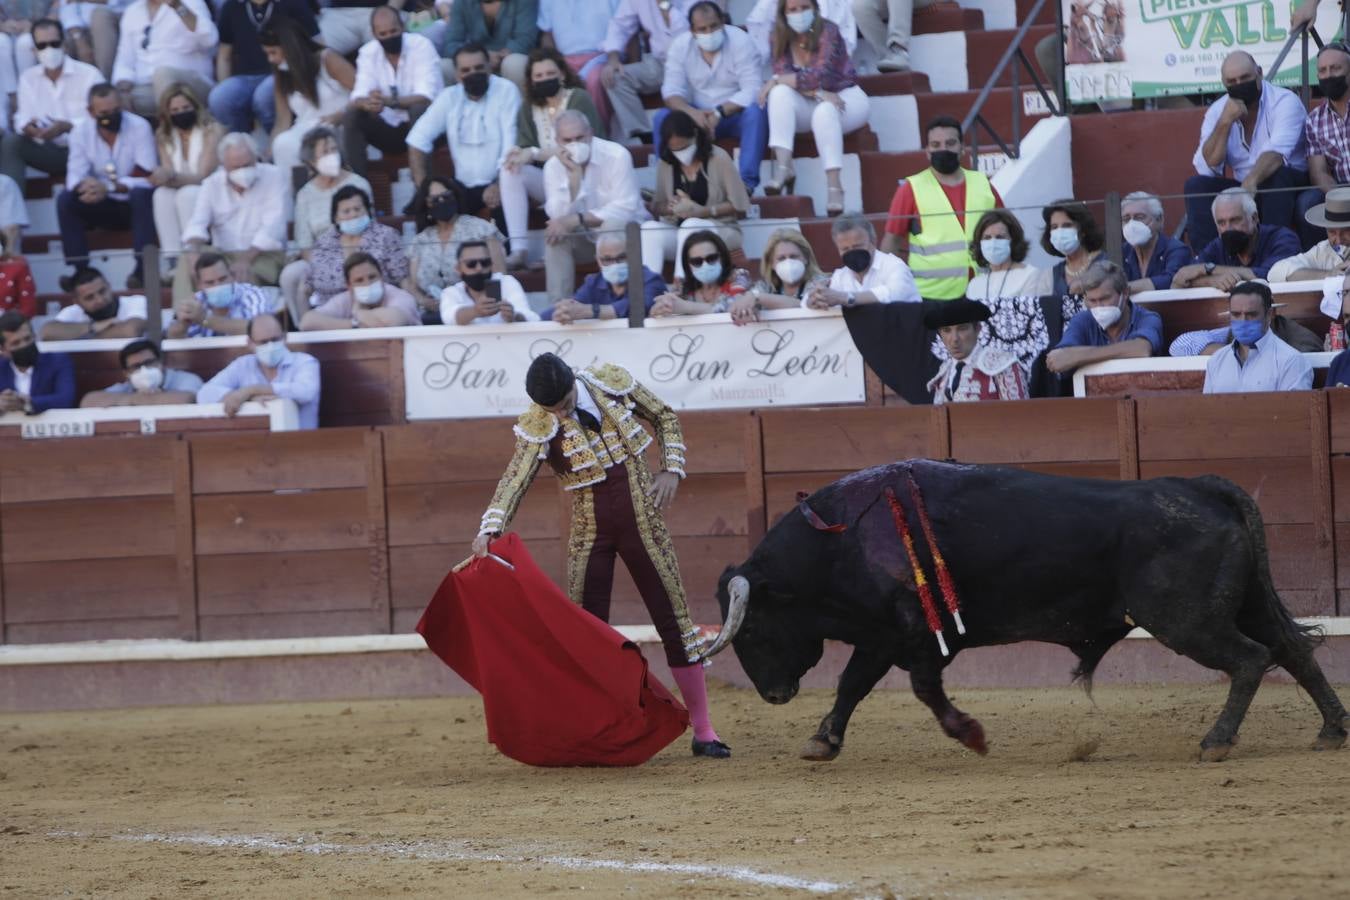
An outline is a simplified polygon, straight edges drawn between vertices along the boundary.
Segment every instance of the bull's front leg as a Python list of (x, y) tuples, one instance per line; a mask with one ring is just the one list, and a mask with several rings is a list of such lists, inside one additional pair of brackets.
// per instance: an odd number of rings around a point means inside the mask
[(945, 693), (942, 677), (942, 663), (932, 660), (911, 666), (911, 683), (915, 695), (932, 710), (945, 734), (983, 756), (988, 752), (984, 731), (978, 721), (955, 707)]
[(832, 761), (841, 750), (848, 722), (857, 705), (867, 696), (892, 665), (892, 652), (871, 648), (855, 647), (852, 655), (841, 675), (833, 708), (822, 720), (817, 732), (804, 746), (800, 755), (802, 759), (817, 761)]

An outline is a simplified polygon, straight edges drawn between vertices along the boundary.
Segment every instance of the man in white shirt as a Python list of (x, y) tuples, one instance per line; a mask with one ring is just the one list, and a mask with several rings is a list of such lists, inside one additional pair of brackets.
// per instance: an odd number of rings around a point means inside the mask
[(683, 110), (714, 138), (739, 138), (739, 172), (750, 194), (759, 183), (759, 172), (766, 148), (768, 128), (765, 110), (755, 102), (763, 83), (760, 54), (750, 36), (740, 29), (727, 24), (724, 12), (713, 0), (698, 0), (688, 11), (689, 30), (672, 39), (668, 53), (661, 93), (667, 109), (654, 112), (652, 124), (655, 134), (660, 135), (661, 123), (670, 110)]
[[(1294, 213), (1299, 192), (1285, 188), (1306, 187), (1309, 182), (1305, 132), (1306, 110), (1297, 94), (1263, 80), (1263, 72), (1249, 53), (1236, 49), (1225, 58), (1219, 71), (1228, 94), (1211, 104), (1202, 123), (1199, 145), (1192, 160), (1196, 173), (1184, 184), (1190, 244), (1198, 252), (1218, 235), (1208, 210), (1214, 195), (1227, 188), (1239, 185), (1257, 197), (1261, 223), (1281, 227), (1294, 226)], [(1233, 178), (1225, 177), (1225, 169), (1232, 169)]]
[[(119, 94), (112, 85), (104, 83), (91, 88), (87, 109), (89, 117), (77, 124), (70, 133), (66, 188), (57, 198), (57, 214), (66, 262), (78, 271), (89, 263), (88, 228), (106, 228), (123, 231), (131, 227), (136, 265), (127, 282), (129, 289), (141, 287), (141, 249), (156, 240), (152, 200), (153, 189), (147, 177), (159, 164), (152, 128), (145, 119), (123, 110)], [(71, 275), (61, 277), (61, 290), (70, 291), (74, 283)]]
[(259, 315), (249, 322), (246, 333), (251, 351), (235, 359), (206, 383), (197, 393), (197, 403), (222, 403), (227, 416), (235, 417), (243, 403), (280, 398), (293, 400), (298, 405), (300, 430), (317, 428), (321, 391), (320, 364), (312, 355), (289, 350), (285, 343), (286, 333), (275, 315)]
[(1252, 281), (1237, 285), (1231, 290), (1229, 314), (1233, 341), (1212, 355), (1207, 365), (1203, 393), (1230, 393), (1305, 390), (1312, 388), (1313, 369), (1306, 357), (1277, 336), (1271, 328), (1274, 302), (1269, 288), (1265, 283)]
[(560, 150), (543, 165), (545, 198), (544, 207), (547, 216), (545, 262), (547, 291), (551, 299), (572, 297), (576, 286), (575, 264), (578, 259), (590, 260), (595, 256), (595, 234), (622, 230), (628, 222), (642, 222), (650, 217), (641, 197), (628, 148), (593, 136), (588, 118), (577, 110), (564, 110), (555, 121), (555, 131)]
[(355, 80), (350, 103), (344, 118), (344, 157), (351, 170), (362, 176), (366, 175), (368, 146), (373, 146), (386, 153), (402, 152), (413, 124), (424, 114), (443, 87), (439, 56), (433, 44), (419, 34), (405, 34), (398, 12), (391, 7), (381, 5), (371, 12), (371, 23), (374, 39), (362, 46), (358, 54)]
[(96, 268), (84, 268), (75, 278), (73, 303), (63, 308), (55, 318), (44, 324), (40, 336), (43, 341), (55, 341), (100, 338), (133, 338), (142, 336), (145, 332), (147, 312), (147, 298), (143, 296), (114, 296), (106, 279)]
[[(903, 72), (910, 71), (909, 46), (912, 35), (912, 21), (914, 8), (931, 5), (937, 0), (851, 0), (852, 12), (858, 31), (871, 47), (876, 56), (876, 67), (882, 72)], [(822, 14), (833, 21), (840, 22), (823, 9)], [(850, 54), (854, 49), (854, 45), (850, 43)]]
[(156, 115), (158, 98), (172, 83), (185, 83), (203, 104), (209, 95), (213, 82), (215, 52), (218, 41), (218, 31), (203, 0), (134, 0), (123, 13), (120, 24), (120, 36), (111, 78), (129, 107), (147, 118)]
[(500, 211), (501, 204), (498, 175), (517, 137), (517, 116), (521, 101), (520, 91), (508, 79), (490, 74), (488, 53), (480, 44), (467, 44), (457, 51), (454, 58), (458, 83), (441, 91), (430, 108), (406, 135), (413, 183), (421, 184), (428, 173), (428, 158), (437, 139), (445, 135), (453, 164), (455, 177), (466, 189), (462, 196), (462, 211), (474, 215), (484, 207)]
[(15, 132), (4, 134), (0, 149), (0, 170), (23, 188), (28, 165), (54, 176), (66, 172), (69, 150), (69, 132), (88, 116), (87, 107), (90, 89), (104, 80), (96, 67), (65, 57), (64, 34), (60, 23), (51, 19), (40, 19), (31, 29), (39, 64), (23, 71), (19, 74), (18, 104), (14, 119)]
[(1266, 280), (1271, 283), (1314, 280), (1321, 281), (1330, 276), (1343, 276), (1350, 268), (1350, 187), (1337, 187), (1326, 192), (1325, 201), (1309, 209), (1305, 215), (1307, 222), (1314, 227), (1325, 230), (1326, 238), (1302, 253), (1279, 260), (1270, 267)]
[(225, 136), (218, 146), (222, 166), (204, 180), (196, 200), (193, 214), (181, 237), (188, 250), (176, 269), (173, 287), (176, 305), (193, 295), (191, 277), (198, 255), (208, 250), (222, 253), (232, 261), (230, 267), (237, 281), (263, 285), (276, 285), (283, 265), (286, 240), (289, 178), (273, 165), (258, 162), (256, 148), (250, 135), (234, 132)]
[(830, 233), (844, 265), (832, 273), (828, 286), (816, 286), (806, 298), (806, 305), (813, 309), (827, 309), (834, 306), (848, 308), (865, 304), (922, 301), (912, 273), (908, 266), (899, 258), (877, 250), (873, 224), (861, 215), (849, 214), (836, 218)]
[[(619, 0), (619, 5), (610, 21), (602, 48), (608, 56), (601, 77), (613, 111), (615, 124), (612, 132), (619, 142), (635, 139), (640, 143), (651, 143), (651, 126), (639, 95), (657, 91), (662, 86), (668, 50), (674, 38), (688, 29), (685, 7), (689, 0)], [(649, 49), (639, 60), (624, 64), (622, 54), (639, 30), (648, 35)], [(773, 5), (776, 0), (762, 0)]]
[(512, 276), (491, 272), (491, 259), (486, 241), (466, 241), (458, 247), (457, 269), (462, 279), (442, 292), (440, 307), (442, 321), (446, 324), (462, 325), (479, 324), (505, 324), (524, 321), (539, 321), (540, 317), (530, 307), (522, 285)]

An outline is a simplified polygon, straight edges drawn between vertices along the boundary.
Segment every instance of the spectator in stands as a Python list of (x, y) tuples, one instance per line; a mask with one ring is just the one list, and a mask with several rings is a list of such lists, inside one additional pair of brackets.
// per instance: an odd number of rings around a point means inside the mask
[(369, 197), (358, 188), (348, 186), (338, 190), (333, 196), (331, 205), (332, 227), (318, 237), (311, 251), (308, 281), (311, 291), (310, 306), (318, 306), (347, 289), (348, 285), (345, 263), (353, 254), (367, 253), (378, 261), (380, 270), (391, 284), (402, 284), (409, 274), (408, 260), (399, 231), (373, 220)]
[(1085, 203), (1065, 198), (1043, 208), (1042, 213), (1045, 226), (1039, 243), (1048, 254), (1064, 258), (1051, 269), (1052, 279), (1051, 294), (1056, 296), (1079, 295), (1083, 293), (1080, 284), (1081, 276), (1094, 262), (1105, 259), (1102, 233)]
[(300, 324), (302, 331), (319, 331), (420, 325), (422, 320), (416, 300), (404, 290), (386, 279), (378, 261), (370, 254), (358, 252), (349, 256), (342, 268), (348, 288), (305, 314)]
[(477, 3), (452, 4), (442, 55), (453, 61), (461, 47), (471, 44), (482, 46), (488, 53), (490, 71), (512, 82), (522, 94), (528, 95), (527, 63), (528, 56), (538, 43), (538, 0), (485, 0)]
[(1099, 260), (1088, 267), (1079, 278), (1085, 308), (1070, 320), (1057, 347), (1045, 354), (1046, 367), (1053, 373), (1068, 375), (1083, 365), (1114, 359), (1147, 357), (1159, 354), (1162, 348), (1162, 319), (1157, 313), (1134, 304), (1130, 299), (1129, 281), (1122, 268), (1107, 260)]
[(651, 309), (651, 316), (691, 315), (726, 312), (736, 297), (745, 293), (751, 286), (749, 272), (733, 265), (730, 251), (721, 237), (714, 231), (706, 230), (690, 234), (682, 249), (681, 268), (690, 275), (673, 291), (659, 295)]
[[(763, 68), (772, 68), (773, 33), (778, 17), (779, 0), (757, 0), (744, 21), (744, 26), (760, 54)], [(858, 29), (850, 0), (818, 0), (819, 14), (838, 27), (845, 42), (849, 56), (854, 59), (858, 41)]]
[(870, 221), (861, 215), (850, 214), (836, 218), (831, 227), (832, 239), (844, 265), (832, 274), (828, 287), (817, 287), (808, 294), (807, 304), (810, 309), (826, 309), (836, 305), (847, 308), (860, 304), (903, 302), (922, 302), (912, 272), (899, 257), (877, 250), (875, 231)]
[(189, 338), (244, 334), (248, 322), (256, 316), (271, 312), (275, 303), (256, 285), (238, 282), (226, 256), (209, 251), (200, 255), (194, 264), (198, 293), (174, 304), (174, 318), (165, 330), (168, 338)]
[(306, 134), (300, 146), (300, 159), (312, 176), (298, 191), (295, 199), (293, 241), (299, 255), (287, 264), (280, 276), (281, 292), (292, 323), (298, 323), (310, 307), (305, 286), (310, 268), (309, 260), (317, 237), (332, 228), (332, 197), (340, 189), (347, 186), (356, 187), (370, 197), (371, 189), (368, 180), (345, 167), (336, 133), (329, 127), (319, 127)]
[(42, 325), (41, 336), (42, 341), (57, 341), (96, 338), (139, 338), (145, 333), (147, 312), (147, 298), (139, 295), (118, 297), (114, 295), (105, 277), (95, 268), (84, 268), (74, 279), (74, 302), (61, 310), (56, 317)]
[(254, 284), (277, 285), (283, 263), (287, 233), (288, 179), (273, 165), (259, 162), (253, 138), (235, 131), (225, 136), (219, 144), (221, 167), (203, 181), (192, 216), (182, 236), (189, 249), (185, 256), (187, 263), (176, 268), (173, 287), (175, 301), (192, 295), (191, 276), (197, 256), (211, 244), (211, 249), (225, 253), (238, 280)]
[(209, 9), (203, 0), (133, 0), (121, 16), (119, 41), (111, 79), (121, 94), (125, 106), (146, 117), (156, 115), (160, 95), (171, 85), (182, 82), (199, 98), (207, 98), (211, 91), (218, 34)]
[(768, 145), (773, 155), (773, 174), (765, 186), (766, 194), (778, 194), (795, 181), (792, 153), (796, 132), (812, 132), (827, 179), (827, 215), (842, 214), (844, 197), (841, 175), (843, 159), (843, 135), (863, 127), (867, 121), (870, 100), (857, 83), (857, 76), (838, 26), (821, 16), (816, 0), (780, 0), (778, 19), (773, 38), (773, 77), (759, 90), (758, 103), (766, 108), (769, 130)]
[[(1328, 278), (1323, 285), (1323, 296), (1320, 306), (1321, 311), (1341, 327), (1343, 333), (1350, 328), (1350, 304), (1343, 303), (1343, 298), (1350, 289), (1350, 278)], [(1350, 387), (1350, 357), (1344, 349), (1332, 359), (1325, 381), (1326, 387)], [(1325, 349), (1332, 349), (1329, 333)]]
[(8, 102), (0, 108), (0, 125), (9, 128), (9, 114), (14, 108), (19, 74), (36, 64), (36, 53), (31, 33), (33, 23), (52, 14), (53, 0), (8, 0), (0, 8), (0, 98)]
[(22, 258), (22, 230), (30, 224), (22, 189), (16, 182), (4, 175), (0, 175), (0, 261)]
[[(583, 320), (600, 321), (628, 317), (630, 310), (628, 291), (630, 268), (624, 235), (617, 233), (601, 234), (597, 239), (596, 253), (600, 271), (587, 276), (572, 298), (563, 299), (542, 314), (541, 319), (554, 321), (564, 325)], [(650, 313), (657, 297), (666, 292), (666, 285), (660, 275), (642, 265), (641, 272), (644, 296), (644, 310)]]
[(126, 379), (102, 390), (90, 392), (84, 396), (79, 404), (80, 408), (102, 408), (118, 406), (189, 404), (196, 403), (196, 396), (203, 384), (202, 379), (192, 372), (164, 367), (159, 348), (150, 340), (138, 339), (127, 343), (119, 352), (119, 362)]
[[(143, 285), (140, 250), (155, 240), (151, 182), (145, 177), (159, 166), (151, 124), (139, 116), (122, 110), (121, 98), (112, 85), (104, 83), (89, 90), (88, 117), (71, 131), (65, 191), (57, 197), (57, 213), (66, 263), (77, 270), (89, 265), (88, 228), (131, 229), (137, 262), (127, 284), (133, 290)], [(73, 276), (62, 276), (61, 290), (71, 291)]]
[(18, 77), (17, 108), (13, 121), (15, 131), (5, 133), (0, 148), (0, 170), (22, 187), (26, 179), (26, 168), (30, 166), (52, 175), (64, 174), (67, 167), (70, 133), (76, 125), (88, 118), (87, 108), (90, 89), (104, 81), (101, 73), (92, 66), (67, 57), (63, 48), (63, 30), (59, 22), (49, 19), (40, 19), (32, 26), (32, 37), (40, 64), (23, 70)]
[(1333, 275), (1343, 275), (1350, 267), (1350, 188), (1333, 188), (1327, 191), (1325, 201), (1309, 209), (1305, 215), (1307, 222), (1326, 233), (1326, 238), (1304, 252), (1280, 260), (1270, 267), (1267, 280), (1272, 283), (1296, 281), (1322, 280)]
[(1212, 205), (1212, 220), (1220, 234), (1200, 251), (1197, 262), (1182, 267), (1174, 277), (1172, 286), (1176, 288), (1197, 287), (1212, 287), (1226, 292), (1239, 282), (1266, 278), (1271, 267), (1280, 260), (1299, 254), (1298, 238), (1288, 228), (1259, 223), (1257, 200), (1244, 187), (1227, 188), (1214, 198)]
[(344, 118), (343, 136), (346, 160), (355, 172), (364, 176), (367, 170), (367, 148), (372, 145), (385, 154), (403, 152), (411, 130), (441, 91), (443, 83), (438, 54), (429, 39), (417, 34), (405, 34), (398, 12), (390, 6), (379, 6), (371, 14), (371, 28), (375, 38), (362, 46), (357, 58), (355, 83)]
[(344, 56), (348, 56), (376, 37), (372, 30), (372, 12), (382, 7), (382, 0), (332, 0), (320, 9), (318, 18), (321, 42), (327, 47)]
[(22, 227), (29, 224), (21, 190), (11, 179), (0, 174), (0, 222), (9, 223), (0, 227), (0, 313), (15, 310), (30, 318), (38, 314), (36, 287), (28, 261), (22, 254)]
[[(1203, 120), (1199, 146), (1192, 160), (1197, 174), (1190, 177), (1184, 185), (1191, 247), (1204, 248), (1217, 236), (1205, 211), (1214, 193), (1238, 185), (1252, 194), (1263, 190), (1259, 204), (1263, 221), (1273, 226), (1288, 227), (1293, 223), (1297, 192), (1289, 189), (1309, 184), (1304, 131), (1306, 112), (1297, 94), (1263, 80), (1263, 73), (1250, 53), (1237, 49), (1226, 57), (1219, 71), (1228, 95), (1212, 103)], [(1234, 178), (1224, 176), (1225, 167), (1232, 170)]]
[(63, 0), (59, 5), (59, 21), (66, 33), (66, 46), (73, 58), (84, 63), (95, 65), (105, 80), (111, 78), (118, 45), (120, 16), (128, 4), (128, 0)]
[(743, 325), (759, 320), (758, 313), (764, 309), (805, 308), (807, 297), (816, 287), (828, 287), (829, 276), (820, 269), (811, 245), (797, 229), (783, 228), (777, 230), (769, 237), (760, 266), (761, 277), (748, 292), (735, 298), (728, 309), (734, 324)]
[(300, 149), (305, 136), (313, 129), (326, 126), (334, 129), (344, 121), (349, 96), (355, 87), (356, 71), (344, 56), (316, 44), (300, 25), (285, 18), (279, 18), (263, 31), (259, 39), (267, 61), (274, 71), (269, 81), (274, 87), (274, 109), (271, 151), (273, 161), (289, 181), (293, 170), (300, 160)]
[(476, 214), (483, 208), (498, 210), (502, 204), (498, 177), (510, 149), (516, 142), (517, 117), (521, 102), (520, 92), (506, 79), (490, 74), (487, 50), (472, 44), (460, 48), (454, 60), (459, 82), (441, 92), (428, 112), (407, 135), (407, 143), (411, 173), (415, 183), (422, 183), (429, 173), (428, 158), (437, 139), (445, 135), (457, 182), (466, 188), (462, 197), (465, 213)]
[[(758, 53), (751, 38), (742, 30), (728, 25), (723, 10), (713, 0), (698, 0), (688, 9), (689, 30), (674, 37), (669, 46), (661, 92), (666, 108), (685, 112), (715, 139), (731, 138), (739, 141), (739, 171), (748, 191), (752, 193), (759, 183), (760, 167), (766, 147), (768, 122), (764, 107), (756, 102), (763, 83)], [(659, 135), (666, 109), (653, 114), (653, 127)]]
[(169, 270), (183, 249), (182, 232), (192, 218), (203, 181), (218, 168), (217, 147), (225, 132), (211, 117), (197, 97), (183, 85), (173, 85), (161, 95), (158, 122), (155, 133), (160, 164), (148, 177), (154, 187), (153, 202), (154, 221), (160, 248)]
[[(601, 78), (603, 66), (607, 58), (603, 50), (611, 18), (616, 10), (617, 0), (538, 0), (538, 12), (539, 46), (559, 51), (587, 88), (603, 123), (607, 123), (610, 116), (610, 109)], [(602, 126), (599, 134), (607, 133)]]
[(545, 267), (549, 297), (572, 297), (575, 287), (575, 263), (579, 259), (593, 258), (595, 234), (610, 231), (619, 231), (629, 222), (650, 218), (637, 185), (630, 152), (623, 146), (595, 137), (585, 116), (573, 109), (560, 114), (556, 122), (557, 139), (566, 151), (554, 155), (544, 165), (545, 211), (549, 219), (546, 230)]
[(526, 264), (529, 203), (544, 201), (543, 164), (559, 152), (560, 146), (556, 136), (556, 119), (564, 110), (573, 109), (586, 116), (594, 133), (604, 133), (591, 98), (559, 52), (550, 48), (537, 48), (531, 52), (526, 76), (528, 85), (525, 95), (529, 102), (521, 104), (517, 118), (516, 145), (509, 150), (499, 177), (502, 207), (508, 234), (511, 238), (512, 252), (507, 261), (508, 268), (521, 268)]
[(905, 72), (910, 70), (909, 46), (912, 34), (913, 8), (930, 5), (935, 0), (852, 0), (853, 11), (861, 37), (867, 41), (878, 58), (875, 65), (882, 72)]
[(708, 133), (699, 127), (687, 113), (673, 110), (661, 123), (660, 157), (652, 206), (658, 218), (642, 223), (642, 260), (660, 272), (667, 256), (676, 260), (674, 276), (678, 282), (686, 276), (681, 264), (683, 245), (692, 233), (709, 230), (715, 231), (732, 251), (741, 249), (742, 237), (739, 221), (749, 209), (750, 200), (730, 154), (713, 143)]
[(1304, 355), (1279, 338), (1270, 327), (1273, 314), (1272, 294), (1267, 284), (1249, 281), (1234, 286), (1229, 297), (1229, 312), (1233, 341), (1212, 355), (1207, 365), (1203, 391), (1207, 394), (1301, 390), (1311, 389), (1313, 376), (1312, 367)]
[(962, 166), (963, 131), (960, 121), (945, 115), (931, 119), (925, 130), (925, 150), (930, 166), (900, 183), (892, 199), (882, 245), (883, 251), (901, 257), (908, 248), (907, 257), (921, 295), (929, 300), (948, 300), (966, 295), (972, 263), (970, 247), (978, 240), (976, 225), (981, 215), (1004, 205), (1001, 197), (985, 175)]
[[(319, 32), (313, 9), (306, 0), (225, 0), (219, 5), (217, 24), (220, 44), (216, 52), (216, 75), (218, 82), (210, 93), (208, 102), (212, 115), (230, 131), (252, 132), (256, 123), (269, 133), (273, 133), (277, 116), (273, 72), (260, 37), (269, 30), (285, 26), (312, 40)], [(350, 78), (346, 86), (350, 92)]]
[(978, 346), (983, 323), (991, 317), (991, 309), (982, 303), (965, 298), (958, 299), (936, 305), (924, 315), (924, 326), (937, 332), (947, 354), (934, 378), (926, 386), (933, 394), (933, 404), (940, 405), (947, 403), (1026, 399), (1029, 395), (1025, 376), (1016, 356), (1004, 350), (989, 346)]
[(437, 174), (425, 180), (406, 213), (413, 215), (419, 231), (413, 242), (407, 288), (422, 309), (422, 321), (426, 324), (441, 324), (439, 309), (444, 290), (461, 280), (458, 263), (460, 245), (467, 241), (482, 241), (488, 248), (493, 271), (505, 272), (504, 238), (492, 222), (463, 212), (460, 200), (462, 188), (452, 179)]
[(968, 250), (979, 270), (966, 286), (965, 297), (989, 305), (1002, 298), (1046, 296), (1052, 293), (1052, 277), (1050, 271), (1024, 263), (1029, 247), (1019, 220), (1007, 209), (995, 209), (984, 213), (976, 224)]
[[(1169, 346), (1168, 355), (1173, 357), (1211, 355), (1234, 341), (1233, 331), (1228, 323), (1217, 328), (1193, 330), (1178, 335)], [(1301, 353), (1319, 352), (1325, 349), (1323, 339), (1311, 330), (1276, 311), (1271, 320), (1270, 329), (1278, 338)], [(1272, 309), (1277, 310), (1285, 304), (1274, 303)]]
[(539, 316), (530, 307), (524, 291), (518, 280), (507, 274), (492, 272), (492, 260), (485, 241), (466, 241), (458, 246), (458, 260), (460, 281), (446, 288), (441, 297), (440, 315), (445, 324), (467, 325), (474, 324), (505, 324), (524, 321), (539, 321)]
[(1350, 85), (1346, 82), (1350, 74), (1350, 48), (1340, 41), (1334, 41), (1324, 46), (1317, 54), (1317, 77), (1325, 102), (1308, 112), (1305, 125), (1308, 171), (1311, 188), (1299, 194), (1297, 202), (1298, 221), (1297, 225), (1303, 247), (1308, 248), (1326, 238), (1325, 232), (1306, 218), (1306, 210), (1323, 201), (1326, 194), (1339, 184), (1350, 183), (1350, 137), (1347, 133), (1347, 119), (1350, 115)]
[(299, 408), (299, 428), (304, 429), (317, 429), (321, 389), (319, 361), (310, 355), (289, 350), (285, 343), (286, 335), (279, 320), (272, 314), (257, 316), (249, 322), (246, 332), (251, 352), (238, 357), (212, 378), (197, 393), (197, 403), (222, 403), (227, 416), (235, 416), (244, 402), (281, 398), (293, 400)]
[[(658, 92), (662, 85), (667, 54), (673, 39), (688, 28), (685, 8), (690, 0), (674, 3), (669, 0), (619, 0), (618, 6), (609, 22), (603, 46), (607, 58), (600, 77), (613, 113), (615, 141), (622, 143), (651, 143), (651, 129), (639, 95)], [(640, 33), (647, 37), (647, 49), (639, 59), (625, 63), (624, 54), (634, 37)]]
[(1191, 251), (1185, 244), (1163, 233), (1163, 207), (1159, 198), (1149, 192), (1137, 191), (1126, 195), (1120, 204), (1123, 236), (1127, 246), (1124, 250), (1124, 269), (1131, 282), (1131, 293), (1170, 289), (1177, 271), (1192, 260)]
[(10, 363), (0, 367), (0, 412), (21, 412), (40, 413), (50, 409), (68, 409), (76, 406), (76, 381), (73, 363), (67, 353), (40, 352), (30, 321), (20, 313), (13, 310), (0, 314), (0, 354)]

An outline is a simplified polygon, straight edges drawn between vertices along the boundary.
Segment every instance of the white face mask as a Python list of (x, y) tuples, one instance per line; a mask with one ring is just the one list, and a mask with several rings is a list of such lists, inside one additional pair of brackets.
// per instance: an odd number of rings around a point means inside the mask
[(986, 238), (981, 240), (980, 245), (981, 254), (990, 265), (1001, 265), (1007, 262), (1011, 256), (1011, 238)]
[(807, 9), (799, 12), (786, 14), (785, 19), (789, 27), (796, 33), (804, 33), (810, 30), (814, 21), (814, 10)]
[(796, 285), (801, 281), (806, 269), (804, 261), (798, 258), (789, 257), (779, 260), (774, 266), (774, 272), (785, 285)]
[(1116, 324), (1120, 319), (1122, 315), (1122, 309), (1118, 306), (1099, 306), (1092, 307), (1090, 311), (1094, 319), (1101, 328), (1105, 330)]
[(1075, 252), (1081, 246), (1077, 227), (1060, 227), (1051, 229), (1050, 236), (1050, 244), (1062, 255), (1067, 256)]
[(37, 52), (37, 58), (45, 70), (55, 70), (59, 68), (63, 65), (65, 58), (65, 53), (63, 49), (59, 47), (48, 47)]
[(589, 161), (591, 148), (589, 143), (580, 141), (576, 141), (565, 144), (565, 148), (575, 164), (584, 165)]
[(693, 37), (702, 51), (712, 53), (718, 52), (722, 47), (725, 41), (725, 29), (719, 28), (717, 31), (704, 34), (697, 34)]
[(696, 143), (691, 143), (690, 145), (680, 150), (672, 150), (673, 156), (683, 165), (690, 165), (694, 160), (697, 151), (697, 147)]
[(353, 288), (352, 293), (355, 300), (362, 305), (369, 306), (378, 305), (384, 297), (384, 286), (381, 281)]
[(337, 153), (328, 153), (317, 158), (315, 165), (316, 171), (322, 176), (332, 178), (338, 176), (341, 171), (341, 156)]
[(1152, 239), (1153, 235), (1152, 229), (1142, 221), (1136, 220), (1131, 220), (1123, 225), (1123, 237), (1131, 246), (1138, 247), (1145, 245)]
[(157, 365), (147, 365), (133, 371), (129, 377), (129, 381), (134, 389), (138, 392), (155, 392), (163, 385), (164, 375), (162, 368)]
[(231, 170), (227, 176), (229, 181), (236, 186), (244, 190), (251, 188), (256, 181), (258, 176), (258, 171), (256, 166), (252, 165)]

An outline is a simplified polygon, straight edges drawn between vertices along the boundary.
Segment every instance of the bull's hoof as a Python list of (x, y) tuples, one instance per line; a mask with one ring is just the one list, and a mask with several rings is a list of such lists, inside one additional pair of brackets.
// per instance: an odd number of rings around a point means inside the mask
[(1346, 742), (1348, 736), (1344, 733), (1338, 734), (1319, 734), (1311, 748), (1316, 751), (1324, 751), (1337, 750), (1342, 748)]
[(1203, 746), (1201, 750), (1199, 758), (1201, 762), (1221, 762), (1227, 759), (1232, 749), (1233, 744), (1215, 744), (1208, 746)]
[(984, 731), (979, 722), (972, 718), (968, 718), (958, 729), (957, 739), (963, 745), (982, 756), (988, 754), (988, 747)]
[(827, 738), (817, 735), (808, 740), (800, 752), (800, 759), (811, 761), (832, 761), (838, 756), (841, 750), (841, 745), (830, 742)]

